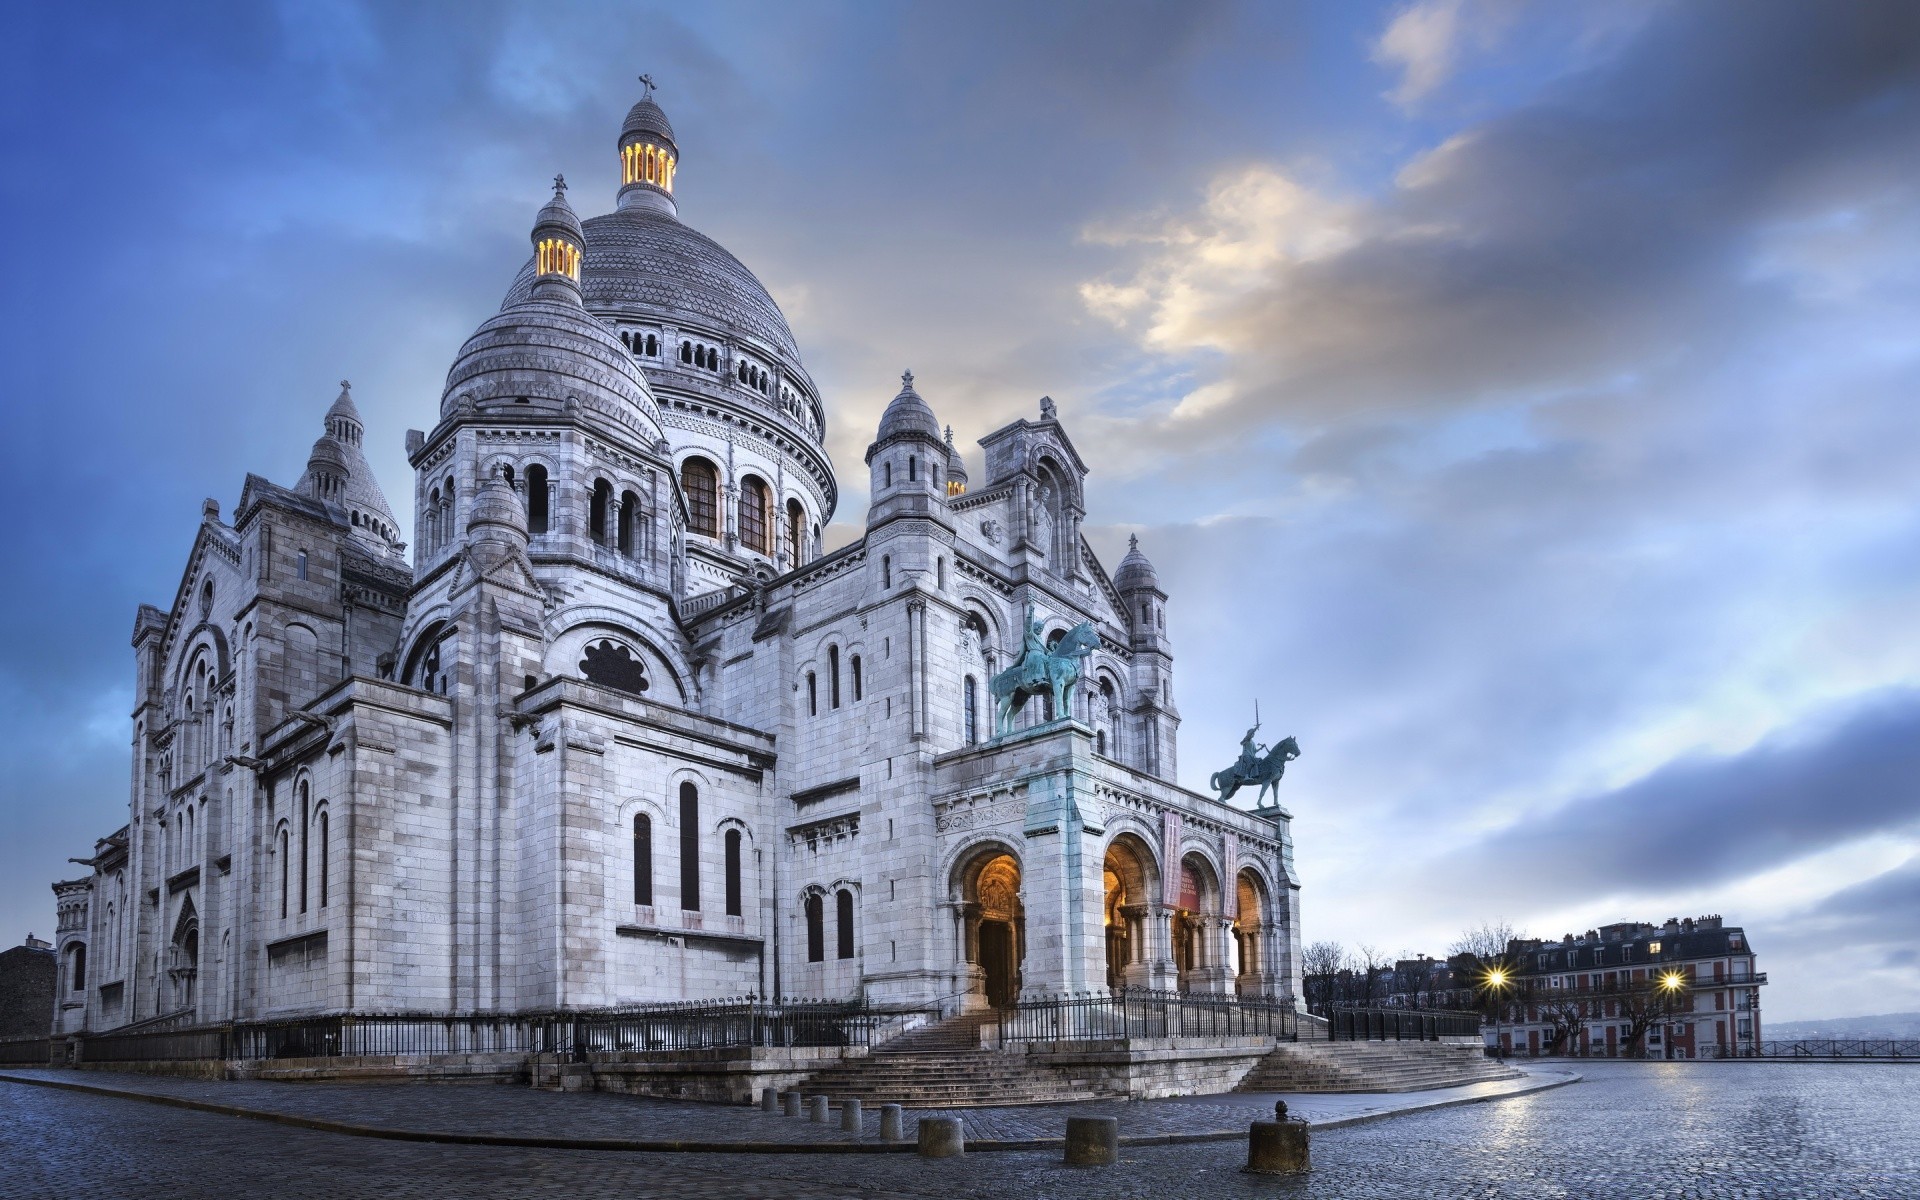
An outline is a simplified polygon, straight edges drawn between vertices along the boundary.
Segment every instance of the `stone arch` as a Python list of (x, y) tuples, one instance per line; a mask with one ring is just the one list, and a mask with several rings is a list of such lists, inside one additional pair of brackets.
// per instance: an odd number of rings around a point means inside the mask
[(199, 655), (204, 651), (211, 649), (212, 679), (216, 681), (226, 679), (232, 670), (229, 646), (224, 633), (210, 622), (200, 622), (181, 639), (181, 650), (176, 657), (174, 687), (179, 688), (185, 684), (188, 672)]
[(1220, 941), (1222, 898), (1219, 870), (1206, 848), (1190, 842), (1183, 846), (1178, 866), (1176, 898), (1170, 925), (1174, 963), (1181, 991), (1220, 991), (1225, 972)]
[(1132, 828), (1121, 828), (1110, 836), (1103, 855), (1103, 924), (1106, 942), (1107, 983), (1110, 988), (1124, 987), (1146, 979), (1151, 911), (1161, 895), (1160, 869), (1150, 833)]
[(986, 836), (970, 841), (954, 854), (948, 876), (957, 919), (957, 934), (964, 967), (960, 990), (966, 995), (968, 1007), (1012, 1005), (1020, 993), (1026, 940), (1023, 894), (1024, 866), (1017, 848), (1003, 838)]
[(1235, 914), (1232, 925), (1235, 974), (1239, 982), (1236, 991), (1247, 994), (1265, 991), (1256, 984), (1260, 976), (1271, 973), (1271, 932), (1274, 920), (1272, 890), (1260, 871), (1251, 864), (1244, 864), (1236, 873), (1234, 883), (1236, 894)]
[(602, 641), (616, 642), (643, 671), (647, 686), (638, 690), (628, 689), (632, 694), (657, 701), (687, 703), (688, 688), (676, 664), (655, 640), (638, 630), (616, 609), (584, 607), (563, 613), (548, 621), (548, 647), (542, 663), (543, 674), (587, 678), (581, 666), (590, 648), (598, 647)]
[[(403, 665), (399, 680), (405, 685), (427, 691), (440, 691), (430, 676), (437, 673), (426, 670), (433, 651), (450, 638), (455, 631), (454, 627), (445, 619), (433, 619), (428, 621), (413, 634), (410, 648), (402, 660)], [(443, 660), (438, 665), (440, 672), (447, 668)]]
[(184, 897), (168, 944), (168, 977), (171, 988), (171, 999), (176, 1010), (193, 1007), (199, 954), (199, 921), (191, 894)]

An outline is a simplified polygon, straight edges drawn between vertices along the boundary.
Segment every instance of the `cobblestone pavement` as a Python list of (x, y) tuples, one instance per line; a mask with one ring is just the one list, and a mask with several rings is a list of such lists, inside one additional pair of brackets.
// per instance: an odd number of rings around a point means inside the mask
[[(351, 1137), (17, 1084), (0, 1084), (0, 1197), (220, 1196), (331, 1197), (535, 1196), (978, 1197), (1062, 1198), (1305, 1197), (1321, 1200), (1641, 1200), (1821, 1200), (1844, 1197), (1909, 1200), (1920, 1192), (1920, 1068), (1891, 1064), (1629, 1063), (1581, 1063), (1586, 1083), (1501, 1101), (1422, 1113), (1315, 1134), (1311, 1175), (1279, 1180), (1240, 1174), (1244, 1146), (1226, 1142), (1128, 1148), (1116, 1168), (1068, 1169), (1054, 1152), (1014, 1151), (932, 1162), (913, 1156), (645, 1154), (428, 1145)], [(437, 1088), (394, 1089), (426, 1100)]]
[[(595, 1092), (559, 1093), (501, 1084), (418, 1084), (239, 1081), (211, 1081), (118, 1072), (13, 1069), (6, 1074), (161, 1095), (364, 1126), (424, 1131), (503, 1135), (553, 1133), (580, 1139), (835, 1144), (879, 1138), (878, 1106), (865, 1109), (861, 1136), (839, 1131), (837, 1109), (829, 1126), (746, 1108), (667, 1101)], [(1063, 1137), (1066, 1115), (1116, 1116), (1126, 1137), (1145, 1138), (1243, 1131), (1250, 1121), (1270, 1116), (1278, 1095), (1249, 1094), (1152, 1101), (1105, 1101), (982, 1109), (906, 1110), (905, 1133), (910, 1140), (921, 1117), (940, 1115), (961, 1116), (970, 1140), (1028, 1141)], [(1373, 1116), (1405, 1107), (1501, 1095), (1535, 1085), (1532, 1081), (1504, 1081), (1424, 1092), (1383, 1095), (1285, 1095), (1291, 1113), (1321, 1125)]]

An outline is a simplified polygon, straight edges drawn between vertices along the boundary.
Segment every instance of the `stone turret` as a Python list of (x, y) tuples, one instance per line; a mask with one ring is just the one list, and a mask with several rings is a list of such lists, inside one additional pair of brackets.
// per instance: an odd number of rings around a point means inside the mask
[(911, 370), (902, 374), (902, 386), (881, 417), (876, 437), (865, 458), (870, 470), (871, 500), (868, 519), (869, 529), (904, 516), (935, 516), (944, 522), (947, 465), (951, 448), (942, 438), (941, 428), (930, 406), (916, 391)]

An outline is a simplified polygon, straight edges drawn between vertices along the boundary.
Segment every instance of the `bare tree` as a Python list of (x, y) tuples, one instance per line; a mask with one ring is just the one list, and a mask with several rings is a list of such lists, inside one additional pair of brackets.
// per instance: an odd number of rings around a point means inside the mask
[(1354, 948), (1352, 959), (1352, 968), (1356, 975), (1355, 999), (1364, 1006), (1372, 1006), (1380, 992), (1391, 987), (1391, 969), (1394, 962), (1375, 946), (1362, 943)]
[(1628, 1022), (1620, 1052), (1626, 1057), (1643, 1057), (1645, 1053), (1644, 1039), (1648, 1029), (1676, 1014), (1690, 1010), (1692, 1003), (1691, 987), (1685, 976), (1675, 973), (1665, 976), (1652, 975), (1631, 981), (1609, 996), (1617, 999), (1620, 1016)]
[(1347, 964), (1347, 951), (1342, 944), (1332, 941), (1319, 941), (1308, 945), (1302, 951), (1301, 960), (1303, 983), (1309, 1011), (1321, 1016), (1327, 1016), (1336, 1000), (1338, 977)]
[(1505, 956), (1511, 941), (1524, 937), (1507, 919), (1501, 918), (1465, 931), (1449, 945), (1449, 957), (1464, 953), (1471, 954), (1483, 963)]
[(1583, 1003), (1573, 999), (1552, 998), (1541, 1002), (1536, 1006), (1540, 1019), (1550, 1026), (1542, 1040), (1542, 1049), (1549, 1054), (1573, 1055), (1576, 1048), (1576, 1035), (1583, 1022)]

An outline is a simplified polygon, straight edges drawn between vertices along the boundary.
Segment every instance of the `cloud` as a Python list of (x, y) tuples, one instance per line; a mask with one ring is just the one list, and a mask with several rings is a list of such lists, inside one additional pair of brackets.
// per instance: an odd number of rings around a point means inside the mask
[[(1444, 866), (1449, 873), (1498, 875), (1512, 889), (1542, 904), (1579, 896), (1596, 898), (1670, 887), (1677, 878), (1696, 885), (1747, 875), (1867, 834), (1920, 829), (1920, 689), (1884, 692), (1808, 728), (1778, 732), (1738, 755), (1683, 757), (1632, 783), (1527, 817), (1480, 842)], [(1843, 909), (1864, 899), (1842, 892), (1829, 900)], [(1864, 897), (1868, 901), (1890, 898), (1885, 888)]]
[(1373, 61), (1401, 70), (1401, 81), (1390, 94), (1393, 101), (1408, 107), (1434, 90), (1452, 74), (1456, 62), (1465, 0), (1423, 0), (1400, 9), (1373, 46)]
[(1682, 5), (1640, 28), (1610, 61), (1549, 84), (1529, 100), (1486, 116), (1402, 161), (1391, 184), (1370, 194), (1347, 194), (1284, 165), (1254, 164), (1223, 173), (1192, 212), (1163, 221), (1149, 236), (1110, 237), (1111, 219), (1091, 235), (1121, 250), (1124, 266), (1081, 289), (1091, 312), (1128, 323), (1159, 353), (1212, 355), (1236, 402), (1214, 406), (1210, 431), (1224, 442), (1276, 418), (1322, 423), (1368, 414), (1417, 413), (1604, 386), (1655, 364), (1720, 363), (1735, 340), (1804, 320), (1816, 289), (1788, 295), (1768, 274), (1863, 253), (1858, 241), (1817, 248), (1790, 231), (1824, 229), (1850, 211), (1912, 215), (1911, 182), (1893, 163), (1920, 157), (1920, 9), (1861, 5), (1830, 13), (1767, 5), (1741, 9), (1741, 37), (1726, 40), (1721, 9)]

